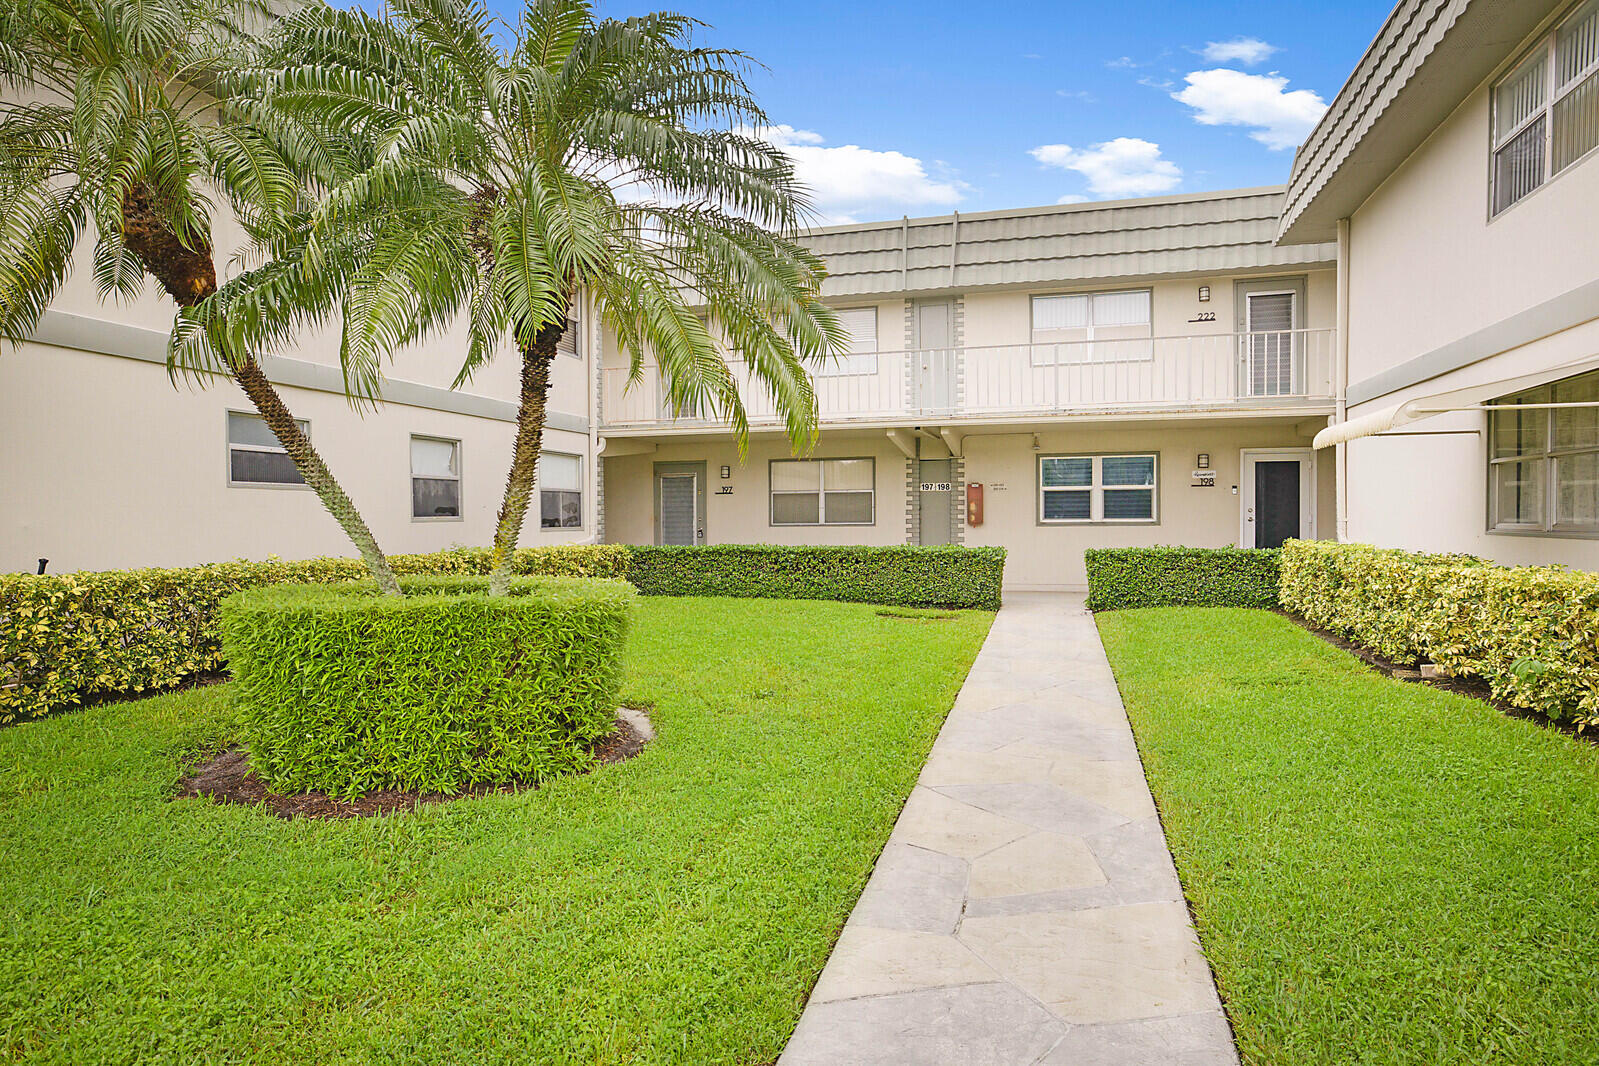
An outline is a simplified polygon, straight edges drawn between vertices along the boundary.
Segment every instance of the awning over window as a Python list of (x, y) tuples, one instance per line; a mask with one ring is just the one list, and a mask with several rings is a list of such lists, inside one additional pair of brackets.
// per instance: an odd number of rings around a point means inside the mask
[(1387, 406), (1327, 427), (1316, 434), (1312, 446), (1318, 449), (1381, 433), (1446, 412), (1474, 409), (1493, 399), (1594, 369), (1599, 367), (1599, 354), (1575, 362), (1525, 375), (1419, 396), (1395, 405)]

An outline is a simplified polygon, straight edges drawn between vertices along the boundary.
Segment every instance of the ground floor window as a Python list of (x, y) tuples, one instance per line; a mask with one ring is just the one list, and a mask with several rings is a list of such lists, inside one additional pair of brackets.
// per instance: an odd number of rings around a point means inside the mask
[(1039, 513), (1041, 521), (1047, 523), (1091, 523), (1154, 522), (1157, 516), (1156, 501), (1157, 456), (1153, 454), (1130, 454), (1126, 455), (1048, 455), (1039, 457)]
[(582, 460), (580, 456), (555, 453), (546, 453), (541, 456), (538, 475), (540, 494), (540, 528), (582, 528)]
[[(229, 467), (229, 484), (237, 486), (303, 486), (304, 482), (296, 466), (263, 418), (259, 415), (229, 411), (227, 415), (227, 436)], [(311, 425), (307, 420), (295, 419), (302, 434), (309, 438)]]
[(814, 460), (775, 460), (770, 463), (770, 524), (774, 525), (872, 525), (875, 520), (875, 460), (870, 458)]
[[(1589, 406), (1502, 410), (1492, 412), (1489, 466), (1490, 529), (1508, 532), (1567, 532), (1599, 536), (1599, 408)], [(1491, 405), (1599, 403), (1599, 371), (1570, 378), (1494, 400)]]
[(459, 440), (419, 436), (411, 436), (410, 448), (412, 512), (415, 519), (459, 518), (461, 513), (460, 446)]

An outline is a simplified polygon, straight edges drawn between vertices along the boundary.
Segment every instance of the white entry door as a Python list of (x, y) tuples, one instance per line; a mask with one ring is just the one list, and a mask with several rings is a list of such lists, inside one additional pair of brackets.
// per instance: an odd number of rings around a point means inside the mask
[(955, 355), (953, 345), (953, 306), (948, 300), (918, 301), (914, 306), (914, 329), (917, 349), (912, 355), (916, 377), (916, 406), (923, 411), (948, 411), (954, 404)]
[(1316, 470), (1315, 453), (1308, 449), (1260, 449), (1243, 451), (1241, 463), (1241, 516), (1240, 547), (1276, 548), (1288, 539), (1313, 539), (1316, 535), (1315, 524)]

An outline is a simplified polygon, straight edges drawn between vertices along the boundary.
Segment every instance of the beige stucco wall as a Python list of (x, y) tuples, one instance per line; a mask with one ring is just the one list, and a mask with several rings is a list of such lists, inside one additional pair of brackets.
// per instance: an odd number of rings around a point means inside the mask
[[(1054, 429), (1038, 432), (1039, 452), (1032, 450), (1033, 433), (973, 436), (965, 438), (965, 481), (984, 484), (985, 518), (983, 526), (967, 528), (964, 542), (969, 545), (1002, 545), (1008, 549), (1006, 587), (1082, 588), (1086, 583), (1082, 554), (1086, 548), (1167, 545), (1216, 547), (1239, 544), (1242, 494), (1236, 495), (1244, 448), (1308, 448), (1308, 442), (1292, 425), (1194, 424), (1125, 426), (1106, 424)], [(1037, 455), (1042, 454), (1153, 452), (1159, 455), (1157, 524), (1045, 525), (1038, 521)], [(1333, 470), (1324, 453), (1317, 461), (1316, 533), (1323, 537), (1332, 535)], [(1207, 453), (1217, 476), (1215, 487), (1194, 487), (1192, 472), (1199, 453)]]
[[(1350, 278), (1349, 379), (1352, 385), (1487, 329), (1599, 279), (1599, 154), (1591, 154), (1490, 220), (1490, 88), (1497, 75), (1480, 86), (1358, 210), (1350, 221)], [(1509, 563), (1555, 563), (1599, 569), (1599, 543), (1592, 539), (1488, 532), (1486, 416), (1463, 413), (1433, 417), (1404, 427), (1406, 435), (1360, 439), (1348, 446), (1349, 537), (1353, 540), (1428, 551), (1467, 551)], [(1501, 351), (1475, 342), (1470, 361), (1350, 408), (1352, 418), (1407, 400), (1526, 375), (1563, 377), (1557, 367), (1599, 356), (1599, 305), (1586, 323), (1559, 322), (1559, 331)]]
[(1599, 256), (1593, 253), (1599, 237), (1599, 154), (1591, 154), (1490, 221), (1489, 217), (1489, 88), (1485, 83), (1355, 212), (1350, 224), (1350, 380), (1352, 384), (1599, 278)]
[[(346, 539), (309, 489), (228, 486), (225, 412), (253, 410), (232, 381), (174, 388), (158, 364), (36, 344), (23, 344), (0, 357), (0, 572), (33, 570), (39, 557), (50, 558), (50, 571), (178, 564), (275, 555), (286, 558), (354, 554)], [(508, 422), (395, 404), (362, 417), (340, 395), (285, 387), (283, 397), (295, 415), (310, 420), (312, 439), (388, 551), (397, 553), (490, 543), (514, 430)], [(414, 433), (461, 440), (463, 519), (416, 521), (410, 517), (409, 438)], [(593, 535), (592, 493), (585, 495), (585, 530), (540, 531), (536, 498), (521, 544), (582, 540)], [(588, 435), (547, 429), (545, 450), (588, 455)]]
[[(1037, 459), (1031, 431), (967, 436), (964, 443), (964, 481), (956, 485), (956, 505), (964, 508), (964, 483), (977, 482), (985, 485), (985, 522), (964, 531), (964, 544), (1003, 545), (1009, 550), (1006, 587), (1077, 588), (1085, 584), (1082, 556), (1084, 548), (1168, 544), (1221, 546), (1239, 543), (1242, 495), (1234, 495), (1244, 448), (1305, 448), (1309, 442), (1292, 423), (1194, 423), (1089, 424), (1040, 430), (1037, 436), (1043, 453), (1158, 452), (1160, 459), (1158, 524), (1073, 526), (1041, 525), (1037, 520)], [(607, 541), (651, 544), (655, 538), (654, 472), (657, 463), (706, 461), (711, 488), (707, 500), (707, 543), (894, 544), (906, 543), (907, 459), (881, 435), (824, 434), (816, 457), (876, 457), (877, 513), (874, 526), (774, 526), (769, 523), (769, 459), (788, 457), (787, 447), (769, 435), (752, 440), (748, 459), (740, 466), (732, 441), (661, 442), (654, 453), (605, 459)], [(1316, 509), (1319, 535), (1330, 536), (1333, 501), (1333, 466), (1324, 453), (1317, 462)], [(1191, 475), (1198, 452), (1206, 452), (1217, 475), (1215, 488), (1195, 488)], [(922, 455), (932, 459), (948, 453), (927, 440)], [(730, 480), (717, 477), (723, 463), (733, 467)], [(733, 485), (732, 495), (715, 494), (724, 483)]]

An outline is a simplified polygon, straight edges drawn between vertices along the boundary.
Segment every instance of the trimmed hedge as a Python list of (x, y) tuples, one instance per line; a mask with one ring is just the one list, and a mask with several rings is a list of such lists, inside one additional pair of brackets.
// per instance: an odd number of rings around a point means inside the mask
[(1147, 547), (1141, 548), (1088, 549), (1084, 552), (1089, 590), (1087, 608), (1098, 611), (1163, 606), (1210, 606), (1272, 608), (1278, 605), (1279, 549)]
[(405, 597), (380, 597), (370, 583), (271, 586), (233, 594), (222, 603), (217, 620), (224, 652), (233, 674), (232, 694), (253, 769), (273, 790), (286, 793), (319, 790), (344, 799), (387, 788), (456, 793), (475, 786), (516, 780), (535, 782), (592, 765), (591, 745), (614, 729), (623, 648), (637, 594), (625, 581), (539, 577), (514, 579), (510, 597), (488, 597), (486, 578), (454, 576), (405, 579)]
[[(263, 585), (357, 581), (367, 574), (359, 559), (322, 558), (304, 561), (233, 562), (184, 568), (72, 573), (56, 576), (0, 575), (0, 723), (35, 717), (103, 695), (132, 694), (175, 686), (189, 676), (221, 669), (224, 659), (213, 621), (218, 603), (230, 593)], [(629, 551), (620, 545), (527, 547), (516, 552), (517, 573), (583, 577), (625, 577)], [(390, 557), (397, 574), (487, 574), (490, 550), (469, 548), (433, 553)]]
[(832, 600), (902, 606), (998, 609), (1006, 550), (999, 547), (979, 547), (714, 545), (710, 546), (634, 546), (629, 578), (644, 595), (753, 597)]
[(1454, 675), (1481, 677), (1499, 700), (1580, 725), (1599, 725), (1599, 574), (1569, 571), (1559, 567), (1502, 567), (1471, 556), (1422, 554), (1365, 545), (1292, 540), (1282, 550), (1281, 603), (1313, 623), (1402, 664), (1430, 660)]

